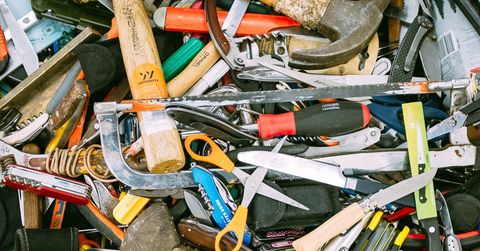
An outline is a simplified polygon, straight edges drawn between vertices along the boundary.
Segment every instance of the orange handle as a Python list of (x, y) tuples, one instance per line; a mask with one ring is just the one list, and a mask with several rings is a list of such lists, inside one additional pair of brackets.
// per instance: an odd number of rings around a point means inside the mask
[[(208, 33), (208, 29), (204, 10), (200, 10), (187, 8), (181, 8), (167, 7), (165, 23), (165, 30), (169, 31), (182, 32), (204, 33)], [(268, 33), (273, 29), (282, 27), (299, 26), (301, 25), (289, 17), (261, 14), (246, 13), (243, 18), (236, 34), (240, 36), (247, 36)], [(224, 11), (217, 11), (219, 21), (222, 26), (228, 12)]]
[[(223, 169), (228, 172), (231, 172), (235, 166), (234, 164), (216, 143), (212, 140), (205, 134), (193, 134), (195, 135), (190, 135), (186, 137), (185, 142), (185, 147), (190, 156), (194, 159), (198, 161), (206, 162), (217, 166)], [(210, 146), (211, 150), (210, 155), (203, 156), (196, 154), (191, 148), (191, 143), (194, 141), (203, 141)]]
[(237, 209), (233, 218), (226, 227), (219, 232), (216, 236), (215, 241), (215, 251), (221, 251), (220, 246), (220, 242), (224, 235), (230, 232), (234, 232), (237, 238), (237, 243), (235, 247), (232, 251), (237, 251), (241, 248), (243, 241), (244, 233), (246, 228), (246, 224), (248, 212), (248, 208), (240, 205)]

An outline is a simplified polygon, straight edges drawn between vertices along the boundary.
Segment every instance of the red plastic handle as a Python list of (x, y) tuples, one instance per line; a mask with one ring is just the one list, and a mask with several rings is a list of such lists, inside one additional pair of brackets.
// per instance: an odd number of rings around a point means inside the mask
[[(204, 10), (168, 7), (166, 13), (165, 26), (165, 30), (169, 31), (182, 32), (204, 33), (208, 33), (208, 29)], [(238, 29), (236, 34), (240, 36), (245, 36), (268, 33), (273, 29), (283, 27), (300, 26), (300, 24), (287, 16), (280, 16), (260, 14), (246, 13)], [(224, 11), (218, 11), (218, 18), (221, 25), (222, 25), (228, 12)]]
[(264, 114), (259, 117), (257, 122), (258, 124), (258, 129), (259, 135), (262, 139), (266, 139), (281, 135), (296, 135), (296, 127), (295, 120), (293, 112), (289, 112), (281, 114)]

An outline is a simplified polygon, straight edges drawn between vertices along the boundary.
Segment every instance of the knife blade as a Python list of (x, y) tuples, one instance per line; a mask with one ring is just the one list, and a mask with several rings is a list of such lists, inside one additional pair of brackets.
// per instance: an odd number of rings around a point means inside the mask
[(187, 206), (194, 217), (198, 219), (203, 220), (212, 224), (210, 217), (211, 213), (207, 210), (205, 209), (203, 204), (197, 197), (196, 193), (192, 191), (188, 190), (185, 190), (184, 193), (185, 201), (187, 205)]
[[(250, 152), (242, 152), (238, 154), (238, 159), (243, 162), (253, 165), (262, 167), (295, 176), (323, 183), (342, 188), (346, 188), (354, 190), (364, 194), (371, 194), (388, 187), (382, 183), (349, 177), (345, 177), (339, 166), (333, 163), (317, 161), (312, 160), (288, 155), (284, 154), (261, 151), (252, 151)], [(395, 202), (407, 206), (414, 206), (414, 197), (410, 195)]]
[(431, 182), (436, 173), (437, 169), (435, 169), (402, 181), (380, 191), (370, 196), (358, 203), (353, 203), (332, 217), (320, 226), (305, 236), (293, 242), (294, 250), (301, 251), (310, 251), (317, 250), (330, 240), (336, 236), (350, 228), (355, 224), (360, 221), (370, 212), (409, 194), (423, 187), (428, 183)]

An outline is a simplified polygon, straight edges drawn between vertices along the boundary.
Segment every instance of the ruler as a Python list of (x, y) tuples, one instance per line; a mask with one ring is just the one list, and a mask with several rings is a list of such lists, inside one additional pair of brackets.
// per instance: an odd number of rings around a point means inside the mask
[[(406, 132), (407, 143), (408, 147), (408, 155), (412, 177), (431, 170), (430, 165), (424, 115), (422, 102), (406, 103), (402, 105), (403, 115)], [(415, 196), (416, 213), (426, 236), (426, 239), (429, 251), (443, 250), (440, 239), (439, 230), (436, 207), (436, 203), (434, 187), (432, 181), (423, 188), (416, 191)]]

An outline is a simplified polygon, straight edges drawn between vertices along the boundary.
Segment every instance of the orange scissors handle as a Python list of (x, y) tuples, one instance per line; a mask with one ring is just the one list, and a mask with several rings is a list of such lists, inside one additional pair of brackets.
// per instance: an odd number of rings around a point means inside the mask
[(220, 242), (223, 236), (231, 232), (235, 233), (237, 239), (237, 243), (235, 247), (232, 251), (237, 251), (241, 248), (245, 231), (248, 212), (248, 208), (241, 205), (237, 207), (237, 209), (233, 218), (226, 227), (219, 232), (216, 236), (215, 241), (215, 251), (221, 251), (220, 246)]
[[(195, 135), (190, 135), (186, 137), (185, 142), (185, 147), (190, 156), (194, 159), (198, 161), (206, 162), (217, 166), (223, 169), (228, 172), (231, 172), (235, 168), (234, 164), (216, 143), (212, 140), (205, 134), (193, 134)], [(191, 143), (194, 141), (203, 141), (210, 146), (211, 150), (210, 155), (203, 156), (196, 154), (191, 148)]]

